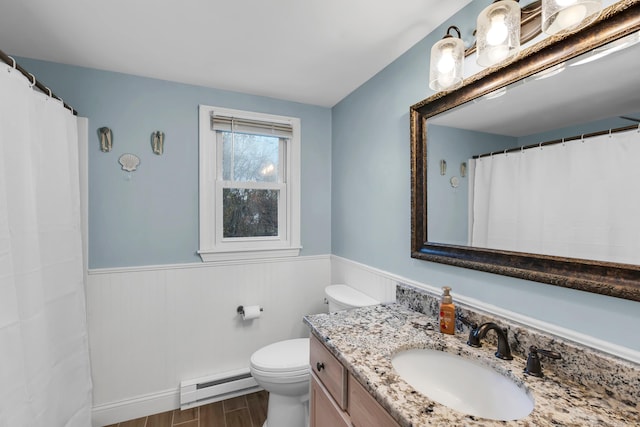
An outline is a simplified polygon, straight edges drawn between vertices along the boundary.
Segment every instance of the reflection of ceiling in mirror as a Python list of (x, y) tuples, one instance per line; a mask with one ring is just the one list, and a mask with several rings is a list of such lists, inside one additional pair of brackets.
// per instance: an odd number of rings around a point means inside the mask
[[(606, 47), (617, 46), (618, 50), (602, 56), (605, 46), (568, 61), (560, 72), (544, 72), (527, 78), (508, 87), (504, 95), (484, 96), (429, 119), (428, 123), (509, 136), (520, 137), (559, 128), (616, 116), (634, 114), (637, 119), (640, 113), (640, 31), (624, 38), (632, 43), (620, 50), (621, 41), (614, 42)], [(598, 59), (588, 62), (583, 59), (602, 55)]]

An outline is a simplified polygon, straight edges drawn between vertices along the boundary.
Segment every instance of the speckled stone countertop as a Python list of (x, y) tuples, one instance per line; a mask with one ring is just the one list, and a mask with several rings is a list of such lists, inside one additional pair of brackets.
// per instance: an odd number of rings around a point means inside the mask
[[(305, 316), (304, 320), (311, 330), (350, 372), (394, 418), (402, 427), (435, 426), (602, 426), (640, 426), (640, 417), (637, 402), (618, 399), (598, 389), (577, 384), (558, 377), (552, 372), (546, 372), (543, 378), (532, 377), (523, 373), (525, 360), (517, 356), (511, 361), (500, 360), (494, 356), (495, 348), (490, 343), (478, 349), (466, 346), (466, 334), (444, 335), (438, 331), (438, 320), (396, 304), (360, 308), (346, 312)], [(391, 358), (397, 352), (411, 348), (431, 348), (461, 355), (489, 366), (512, 379), (520, 386), (528, 390), (535, 400), (535, 407), (527, 417), (516, 421), (497, 421), (470, 416), (456, 411), (433, 401), (418, 392), (396, 374), (392, 367)], [(632, 396), (637, 389), (637, 383), (621, 385), (629, 388)]]

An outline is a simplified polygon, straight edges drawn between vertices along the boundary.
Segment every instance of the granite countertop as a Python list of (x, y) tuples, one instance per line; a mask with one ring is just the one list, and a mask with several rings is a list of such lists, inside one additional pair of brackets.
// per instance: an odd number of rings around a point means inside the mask
[[(606, 393), (566, 381), (546, 372), (543, 378), (532, 377), (523, 373), (526, 361), (518, 356), (511, 361), (498, 360), (494, 355), (495, 349), (493, 345), (485, 345), (479, 349), (466, 346), (466, 334), (444, 335), (439, 332), (438, 320), (396, 304), (361, 308), (346, 312), (305, 316), (304, 320), (311, 330), (352, 374), (392, 416), (402, 427), (435, 426), (596, 426), (603, 427), (640, 425), (640, 415), (638, 408), (610, 397)], [(528, 390), (535, 400), (535, 407), (527, 417), (516, 421), (497, 421), (470, 416), (456, 411), (433, 401), (418, 392), (396, 374), (391, 365), (391, 357), (397, 352), (411, 348), (431, 348), (461, 355), (492, 367)]]

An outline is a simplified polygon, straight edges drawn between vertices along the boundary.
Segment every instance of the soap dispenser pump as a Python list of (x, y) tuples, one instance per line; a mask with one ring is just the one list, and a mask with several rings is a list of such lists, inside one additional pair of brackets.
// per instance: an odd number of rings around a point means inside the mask
[(451, 335), (455, 334), (455, 307), (450, 293), (451, 287), (443, 287), (443, 292), (442, 299), (440, 305), (440, 309), (439, 313), (440, 317), (440, 329), (441, 333), (449, 334)]

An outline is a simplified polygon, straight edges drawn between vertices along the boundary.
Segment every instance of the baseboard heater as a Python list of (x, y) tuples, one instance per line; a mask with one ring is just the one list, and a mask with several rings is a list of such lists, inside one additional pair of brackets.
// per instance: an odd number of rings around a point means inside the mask
[(180, 406), (181, 410), (199, 406), (255, 392), (262, 389), (251, 375), (249, 368), (226, 372), (219, 374), (180, 382)]

